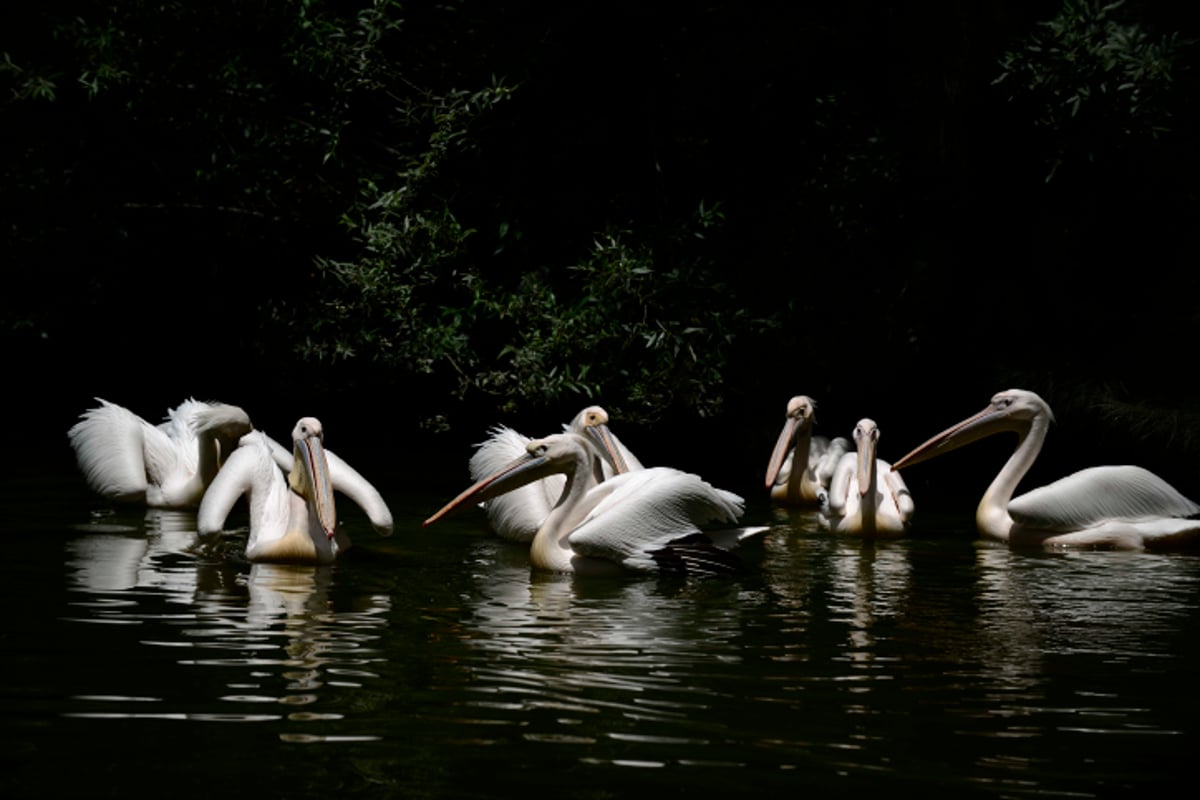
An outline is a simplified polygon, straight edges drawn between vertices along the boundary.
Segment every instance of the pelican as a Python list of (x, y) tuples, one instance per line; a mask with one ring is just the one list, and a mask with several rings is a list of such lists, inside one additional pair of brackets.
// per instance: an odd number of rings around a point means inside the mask
[(858, 422), (853, 433), (857, 452), (844, 454), (838, 462), (829, 485), (827, 508), (822, 515), (823, 523), (834, 531), (861, 535), (865, 537), (891, 537), (903, 535), (910, 526), (914, 510), (913, 500), (903, 478), (886, 462), (876, 457), (879, 433), (876, 423), (867, 417)]
[[(837, 437), (831, 441), (823, 437), (812, 435), (816, 402), (806, 395), (799, 395), (789, 399), (785, 424), (779, 436), (767, 468), (765, 484), (773, 501), (786, 505), (815, 507), (820, 504), (839, 459), (849, 450), (849, 444), (845, 438)], [(797, 463), (804, 466), (796, 470)]]
[(605, 409), (597, 405), (591, 405), (582, 410), (564, 427), (564, 431), (592, 436), (602, 446), (593, 460), (594, 469), (599, 479), (611, 477), (615, 474), (645, 469), (641, 462), (609, 428), (609, 415)]
[[(553, 508), (561, 494), (565, 479), (563, 475), (555, 473), (492, 498), (484, 504), (489, 523), (495, 532), (503, 538), (520, 542), (530, 542), (543, 521)], [(581, 410), (563, 430), (592, 437), (600, 447), (593, 458), (593, 473), (597, 482), (620, 473), (643, 469), (643, 465), (609, 429), (609, 414), (597, 404)], [(531, 439), (506, 426), (496, 426), (491, 430), (489, 438), (478, 446), (469, 463), (471, 481), (478, 481), (494, 473), (525, 453)]]
[(628, 571), (708, 574), (735, 571), (739, 561), (728, 551), (745, 538), (766, 528), (735, 528), (704, 532), (708, 525), (736, 526), (745, 505), (739, 496), (715, 488), (695, 475), (664, 467), (646, 468), (597, 481), (592, 466), (598, 450), (587, 437), (567, 432), (528, 442), (526, 452), (489, 476), (485, 476), (425, 521), (427, 527), (449, 514), (553, 474), (567, 476), (561, 496), (549, 514), (540, 523), (530, 547), (532, 567), (544, 571), (584, 574)]
[[(354, 500), (367, 514), (376, 531), (386, 536), (392, 531), (392, 515), (378, 491), (343, 460), (324, 448), (322, 423), (313, 417), (300, 418), (292, 432), (293, 450), (290, 458), (285, 450), (260, 431), (246, 434), (211, 484), (199, 508), (197, 524), (201, 537), (221, 532), (232, 506), (244, 494), (249, 494), (250, 529), (245, 556), (253, 562), (331, 563), (351, 545), (348, 535), (337, 527), (334, 489)], [(287, 460), (287, 475), (280, 469), (283, 458)]]
[(1053, 415), (1047, 403), (1032, 391), (1013, 389), (995, 394), (985, 409), (929, 439), (895, 463), (893, 469), (905, 468), (995, 433), (1010, 431), (1017, 433), (1017, 447), (984, 494), (976, 510), (976, 524), (982, 535), (1017, 546), (1038, 545), (1045, 547), (1100, 547), (1120, 549), (1172, 548), (1200, 543), (1200, 507), (1153, 473), (1134, 465), (1090, 467), (1014, 498), (1013, 492), (1040, 453)]
[(253, 429), (249, 417), (241, 408), (230, 405), (189, 399), (169, 411), (164, 422), (154, 425), (121, 406), (96, 398), (100, 405), (83, 413), (78, 422), (69, 429), (68, 437), (86, 482), (96, 492), (114, 500), (141, 503), (154, 508), (195, 508), (224, 461), (236, 447), (239, 438)]

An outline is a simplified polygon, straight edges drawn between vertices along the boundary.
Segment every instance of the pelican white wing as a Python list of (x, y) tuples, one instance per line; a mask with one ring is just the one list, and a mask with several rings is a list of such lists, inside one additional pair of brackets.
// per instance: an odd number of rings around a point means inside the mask
[(206, 493), (198, 511), (197, 522), (198, 532), (203, 536), (219, 533), (237, 501), (243, 496), (249, 494), (251, 523), (266, 540), (283, 536), (289, 517), (289, 488), (272, 455), (269, 438), (257, 430), (242, 437), (240, 445), (229, 457)]
[[(213, 481), (200, 506), (197, 525), (201, 536), (220, 532), (235, 503), (243, 494), (249, 497), (250, 534), (245, 548), (248, 560), (328, 564), (351, 546), (350, 538), (338, 527), (333, 496), (335, 488), (357, 502), (367, 513), (379, 533), (391, 533), (392, 516), (381, 496), (358, 472), (323, 448), (323, 425), (313, 417), (299, 419), (292, 435), (294, 452), (290, 455), (280, 445), (258, 431), (246, 435)], [(287, 477), (280, 466), (286, 461)]]
[[(554, 473), (483, 502), (483, 506), (492, 529), (502, 538), (520, 542), (531, 542), (538, 529), (562, 496), (566, 481), (564, 474)], [(643, 465), (609, 428), (609, 415), (601, 406), (593, 405), (585, 408), (563, 427), (564, 431), (585, 436), (597, 444), (592, 462), (594, 479), (598, 482), (624, 472), (644, 469)], [(490, 430), (488, 438), (478, 445), (469, 462), (471, 481), (478, 481), (501, 470), (515, 459), (523, 456), (531, 439), (504, 425), (497, 425)]]
[(78, 465), (88, 485), (98, 493), (118, 500), (144, 500), (147, 486), (146, 439), (166, 439), (165, 434), (125, 408), (98, 398), (100, 405), (83, 413), (80, 419), (67, 433), (75, 453)]
[(1167, 517), (1190, 517), (1200, 513), (1200, 506), (1186, 497), (1158, 476), (1139, 466), (1121, 465), (1088, 468), (1018, 496), (1009, 503), (1008, 510), (1014, 521), (1023, 526), (1050, 531), (1074, 531), (1113, 521), (1136, 521)]
[[(502, 538), (524, 542), (531, 542), (538, 528), (557, 502), (565, 483), (565, 475), (553, 474), (485, 501), (483, 505), (492, 529)], [(498, 425), (491, 430), (488, 438), (478, 446), (469, 463), (470, 478), (474, 483), (498, 471), (506, 465), (524, 454), (531, 439), (506, 426)]]
[(935, 457), (1000, 432), (1017, 432), (1017, 446), (986, 490), (976, 510), (976, 524), (982, 534), (1018, 546), (1186, 549), (1200, 546), (1200, 507), (1155, 475), (1138, 466), (1102, 466), (1083, 470), (1015, 498), (1014, 491), (1041, 451), (1053, 415), (1047, 403), (1033, 391), (1012, 389), (996, 393), (986, 407), (981, 411), (935, 435), (896, 462), (897, 469)]
[(850, 451), (849, 441), (843, 437), (836, 437), (831, 440), (827, 440), (823, 437), (813, 437), (812, 450), (810, 457), (810, 467), (817, 482), (823, 486), (828, 486), (833, 478), (834, 471), (843, 456)]
[(637, 570), (650, 570), (658, 568), (652, 553), (672, 542), (715, 526), (736, 526), (743, 512), (744, 502), (742, 498), (728, 491), (716, 489), (697, 475), (666, 467), (655, 467), (612, 477), (592, 489), (587, 496), (591, 509), (572, 531), (569, 537), (570, 546), (580, 555), (611, 559)]
[(603, 481), (596, 476), (594, 458), (610, 458), (612, 453), (600, 454), (601, 443), (582, 434), (564, 433), (529, 442), (524, 454), (469, 487), (424, 522), (427, 527), (445, 516), (556, 473), (569, 476), (561, 496), (539, 526), (530, 546), (531, 564), (538, 569), (561, 572), (610, 572), (621, 567), (632, 570), (695, 573), (728, 572), (737, 569), (737, 559), (727, 550), (762, 527), (710, 532), (700, 530), (708, 525), (736, 525), (742, 510), (742, 498), (711, 486), (694, 475), (667, 468), (653, 468), (618, 474)]
[(221, 403), (210, 403), (189, 399), (169, 411), (163, 423), (154, 425), (119, 405), (97, 398), (98, 407), (86, 411), (67, 434), (87, 484), (98, 493), (116, 500), (145, 503), (151, 507), (184, 508), (197, 506), (206, 488), (241, 436), (251, 430), (250, 418), (241, 408)]
[[(375, 531), (382, 535), (390, 535), (393, 530), (393, 517), (386, 502), (378, 490), (364, 477), (347, 462), (332, 451), (325, 449), (324, 454), (328, 467), (330, 483), (333, 489), (343, 494), (361, 508), (368, 517)], [(294, 454), (270, 437), (264, 435), (263, 438), (276, 465), (285, 473), (290, 473), (294, 463)]]

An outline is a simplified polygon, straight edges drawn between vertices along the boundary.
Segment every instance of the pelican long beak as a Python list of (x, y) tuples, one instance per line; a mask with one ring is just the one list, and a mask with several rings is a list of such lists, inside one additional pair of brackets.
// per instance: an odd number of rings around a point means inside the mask
[(528, 453), (511, 462), (493, 474), (480, 480), (457, 496), (423, 523), (423, 527), (429, 526), (442, 518), (547, 476), (555, 471), (545, 455)]
[(988, 436), (1002, 431), (1017, 428), (1008, 422), (1003, 409), (990, 404), (987, 408), (939, 433), (914, 449), (892, 464), (892, 470), (898, 470), (944, 454)]
[(871, 435), (859, 437), (856, 443), (858, 489), (861, 497), (866, 497), (873, 489), (871, 478), (871, 470), (875, 463), (877, 450), (877, 440)]
[(294, 456), (292, 469), (289, 475), (289, 484), (294, 491), (306, 498), (326, 536), (331, 539), (335, 536), (337, 520), (332, 483), (329, 474), (328, 463), (321, 440), (318, 436), (310, 435), (294, 440)]
[(768, 490), (774, 486), (787, 454), (793, 446), (796, 434), (799, 429), (799, 421), (794, 417), (789, 416), (780, 434), (772, 454), (766, 472), (765, 485)]
[(606, 454), (615, 474), (623, 474), (629, 472), (628, 466), (615, 442), (612, 434), (607, 425), (602, 423), (587, 426), (586, 431), (600, 446), (602, 452)]

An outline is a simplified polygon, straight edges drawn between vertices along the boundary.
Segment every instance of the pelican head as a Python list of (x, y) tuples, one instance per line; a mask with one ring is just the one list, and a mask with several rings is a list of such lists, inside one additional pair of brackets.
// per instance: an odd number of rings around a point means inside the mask
[(779, 436), (768, 465), (765, 482), (766, 488), (770, 489), (775, 483), (788, 454), (794, 445), (798, 435), (809, 433), (815, 420), (815, 401), (805, 395), (791, 397), (787, 405), (785, 424)]
[(853, 437), (856, 444), (858, 488), (861, 496), (865, 496), (874, 489), (874, 483), (871, 479), (871, 470), (875, 464), (879, 435), (879, 431), (875, 422), (867, 417), (857, 423), (853, 433)]
[(598, 449), (612, 467), (616, 475), (628, 472), (629, 468), (620, 450), (616, 445), (608, 425), (609, 421), (609, 416), (605, 409), (597, 405), (593, 405), (586, 408), (577, 415), (569, 427), (572, 432), (585, 434), (590, 437), (599, 445)]
[(312, 417), (304, 417), (297, 422), (292, 433), (294, 459), (288, 479), (289, 488), (306, 499), (324, 533), (330, 539), (334, 538), (336, 526), (336, 512), (328, 464), (323, 444), (323, 427), (320, 421)]
[(595, 447), (590, 440), (579, 434), (564, 433), (549, 436), (543, 439), (530, 441), (526, 447), (526, 452), (492, 474), (483, 478), (467, 489), (426, 520), (422, 526), (428, 526), (446, 516), (556, 473), (565, 473), (568, 477), (568, 488), (576, 470), (586, 470), (588, 461), (593, 458)]
[(937, 434), (901, 458), (892, 465), (894, 471), (932, 458), (994, 434), (1009, 431), (1015, 432), (1023, 439), (1033, 426), (1047, 427), (1054, 419), (1049, 405), (1037, 394), (1029, 390), (1012, 389), (996, 393), (983, 410)]

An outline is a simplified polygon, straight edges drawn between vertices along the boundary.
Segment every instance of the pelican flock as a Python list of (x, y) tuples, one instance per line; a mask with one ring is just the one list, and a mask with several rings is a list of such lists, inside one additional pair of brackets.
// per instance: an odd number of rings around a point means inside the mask
[(219, 533), (238, 498), (248, 494), (250, 525), (245, 557), (252, 562), (331, 563), (352, 545), (348, 536), (338, 525), (333, 491), (339, 491), (359, 505), (366, 513), (377, 532), (386, 536), (392, 532), (392, 514), (378, 491), (356, 471), (324, 446), (324, 428), (319, 420), (309, 416), (298, 420), (292, 434), (293, 448), (291, 453), (259, 431), (247, 433), (213, 480), (200, 505), (197, 522), (201, 537)]
[(834, 470), (842, 455), (848, 451), (849, 443), (841, 436), (832, 440), (812, 434), (815, 417), (816, 402), (806, 395), (798, 395), (788, 400), (785, 423), (780, 433), (768, 464), (765, 481), (772, 501), (784, 505), (816, 508), (822, 503)]
[(1014, 389), (997, 393), (983, 410), (934, 436), (894, 463), (893, 469), (903, 469), (996, 433), (1013, 432), (1018, 436), (1015, 449), (983, 495), (976, 512), (976, 523), (981, 535), (1016, 546), (1067, 547), (1095, 547), (1136, 550), (1153, 548), (1170, 549), (1200, 544), (1200, 507), (1155, 474), (1136, 466), (1099, 466), (1085, 469), (1014, 498), (1015, 489), (1038, 457), (1053, 417), (1050, 406), (1033, 391)]
[[(995, 394), (985, 409), (934, 436), (891, 465), (878, 457), (879, 428), (870, 417), (855, 426), (853, 452), (847, 439), (813, 436), (815, 402), (805, 394), (792, 397), (767, 468), (765, 483), (772, 503), (817, 508), (822, 529), (870, 538), (900, 537), (911, 530), (914, 500), (899, 471), (998, 432), (1016, 433), (1016, 448), (983, 494), (976, 511), (977, 528), (984, 537), (1019, 546), (1131, 549), (1179, 549), (1200, 545), (1200, 506), (1148, 470), (1135, 466), (1095, 466), (1013, 497), (1041, 450), (1054, 414), (1036, 392), (1013, 389)], [(734, 549), (766, 527), (741, 525), (745, 500), (688, 472), (666, 467), (647, 467), (613, 434), (606, 409), (593, 404), (580, 411), (559, 433), (533, 440), (505, 426), (495, 426), (469, 459), (471, 486), (424, 521), (424, 527), (471, 507), (482, 506), (491, 529), (503, 538), (528, 544), (532, 568), (561, 573), (625, 572), (723, 574), (740, 569)], [(333, 563), (352, 543), (336, 521), (335, 490), (360, 506), (377, 532), (390, 535), (394, 519), (379, 491), (357, 471), (324, 447), (324, 428), (318, 419), (304, 416), (295, 424), (289, 449), (254, 429), (244, 409), (228, 404), (187, 399), (156, 425), (115, 404), (100, 399), (67, 432), (86, 485), (106, 498), (164, 509), (196, 509), (196, 527), (202, 538), (221, 532), (236, 501), (248, 495), (250, 525), (245, 557), (252, 562)]]
[[(557, 472), (485, 501), (484, 506), (490, 526), (502, 538), (520, 542), (530, 542), (562, 493), (565, 477)], [(609, 428), (610, 418), (606, 410), (596, 404), (583, 409), (564, 427), (564, 431), (594, 437), (600, 449), (594, 453), (592, 469), (595, 480), (599, 482), (615, 474), (643, 469), (642, 464)], [(477, 447), (469, 462), (470, 479), (476, 482), (501, 469), (524, 454), (531, 439), (506, 426), (493, 427), (488, 438)]]
[(528, 442), (525, 453), (468, 488), (425, 521), (426, 527), (450, 514), (558, 473), (566, 477), (560, 498), (539, 525), (530, 545), (531, 565), (538, 570), (567, 573), (602, 574), (624, 571), (693, 574), (716, 574), (737, 571), (740, 562), (730, 551), (746, 538), (765, 528), (737, 528), (745, 504), (739, 496), (713, 487), (696, 475), (665, 467), (653, 467), (613, 475), (602, 481), (597, 479), (593, 459), (601, 457), (613, 464), (613, 454), (585, 435), (567, 432)]
[(69, 429), (68, 438), (85, 481), (97, 493), (114, 500), (143, 504), (156, 508), (195, 508), (224, 461), (236, 448), (240, 438), (253, 429), (249, 416), (238, 406), (189, 399), (169, 411), (162, 424), (154, 425), (122, 406), (97, 398), (98, 406), (83, 413), (78, 422)]
[(905, 534), (910, 527), (914, 511), (914, 503), (905, 481), (886, 461), (877, 458), (879, 428), (871, 418), (863, 418), (857, 424), (853, 433), (856, 451), (842, 456), (834, 469), (828, 491), (828, 499), (822, 508), (822, 523), (834, 532), (855, 534), (867, 537), (892, 537)]

